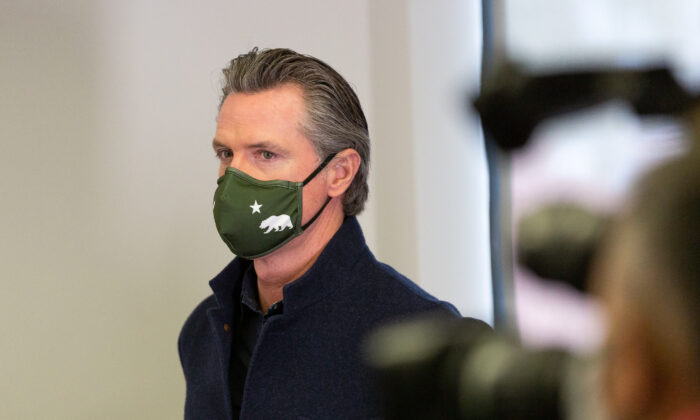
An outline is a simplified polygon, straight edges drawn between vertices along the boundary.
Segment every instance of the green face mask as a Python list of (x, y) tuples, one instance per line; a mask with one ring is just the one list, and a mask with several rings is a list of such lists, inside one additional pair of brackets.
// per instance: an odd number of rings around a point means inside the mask
[(227, 168), (224, 175), (217, 180), (218, 186), (214, 196), (214, 218), (217, 229), (221, 237), (233, 253), (242, 258), (252, 259), (264, 256), (278, 249), (303, 232), (322, 212), (331, 199), (329, 196), (323, 206), (309, 222), (302, 226), (302, 189), (309, 182), (330, 162), (335, 155), (331, 155), (325, 159), (313, 173), (302, 182), (295, 182), (279, 180), (263, 181), (254, 178), (234, 168)]

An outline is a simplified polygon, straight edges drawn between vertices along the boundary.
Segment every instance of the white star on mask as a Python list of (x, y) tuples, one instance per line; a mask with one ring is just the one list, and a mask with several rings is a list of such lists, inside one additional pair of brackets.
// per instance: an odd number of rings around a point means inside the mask
[(252, 208), (252, 214), (258, 213), (262, 213), (260, 211), (260, 209), (262, 206), (262, 205), (257, 203), (257, 201), (255, 201), (253, 205), (249, 206)]

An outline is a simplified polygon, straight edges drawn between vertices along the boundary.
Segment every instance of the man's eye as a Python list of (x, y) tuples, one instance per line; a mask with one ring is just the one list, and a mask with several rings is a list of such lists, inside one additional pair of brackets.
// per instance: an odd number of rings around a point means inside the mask
[(261, 154), (262, 158), (266, 160), (274, 159), (275, 155), (273, 152), (267, 151), (262, 151)]
[(231, 150), (227, 149), (224, 149), (216, 151), (216, 156), (221, 160), (229, 160), (233, 157), (233, 153)]

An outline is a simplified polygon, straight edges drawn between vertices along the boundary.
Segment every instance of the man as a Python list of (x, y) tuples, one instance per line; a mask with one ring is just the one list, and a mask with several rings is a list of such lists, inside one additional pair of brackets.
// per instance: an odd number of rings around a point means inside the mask
[(187, 385), (185, 417), (191, 419), (367, 418), (375, 414), (368, 376), (361, 364), (360, 344), (365, 335), (381, 323), (432, 310), (456, 317), (457, 311), (450, 305), (435, 299), (388, 266), (378, 262), (367, 247), (355, 215), (361, 212), (368, 194), (369, 137), (365, 118), (354, 91), (336, 71), (317, 59), (285, 49), (253, 50), (233, 60), (224, 71), (225, 83), (213, 146), (220, 161), (218, 188), (215, 195), (214, 216), (221, 238), (237, 256), (210, 284), (214, 293), (196, 308), (186, 322), (179, 337), (179, 351)]
[(633, 202), (617, 228), (611, 235), (610, 241), (596, 270), (596, 280), (608, 312), (609, 328), (604, 376), (607, 405), (614, 419), (683, 420), (700, 419), (700, 290), (700, 157), (695, 153), (660, 167), (643, 180)]

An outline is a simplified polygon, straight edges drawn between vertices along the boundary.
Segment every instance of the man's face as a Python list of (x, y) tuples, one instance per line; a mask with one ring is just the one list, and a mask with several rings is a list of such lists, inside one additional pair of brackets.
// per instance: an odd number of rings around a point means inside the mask
[[(259, 180), (275, 180), (302, 181), (313, 172), (320, 162), (309, 139), (304, 136), (301, 130), (301, 124), (307, 118), (302, 89), (296, 85), (286, 84), (256, 93), (236, 93), (228, 95), (223, 104), (219, 113), (213, 147), (220, 162), (218, 175), (222, 177), (227, 167), (233, 167)], [(304, 197), (303, 208), (318, 208), (317, 202), (326, 200), (323, 171), (304, 188)], [(304, 220), (312, 217), (306, 210)]]

